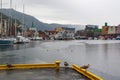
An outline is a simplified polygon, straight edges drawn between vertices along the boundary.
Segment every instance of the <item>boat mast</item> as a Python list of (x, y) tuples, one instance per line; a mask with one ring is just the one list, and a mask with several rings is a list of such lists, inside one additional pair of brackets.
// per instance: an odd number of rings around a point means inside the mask
[(11, 12), (12, 6), (12, 0), (10, 0), (10, 4), (9, 15), (9, 22), (8, 20), (9, 24), (9, 34), (11, 38), (11, 36), (12, 32), (11, 34), (12, 28), (11, 30), (12, 26), (12, 16)]
[(23, 6), (23, 21), (22, 32), (22, 36), (24, 36), (24, 25), (25, 27), (24, 18), (25, 20), (24, 15), (24, 3)]
[[(15, 37), (17, 36), (17, 32), (16, 29), (17, 25), (16, 18), (16, 14), (15, 16)], [(15, 11), (16, 9), (16, 4), (15, 6)]]
[[(3, 29), (2, 22), (2, 0), (1, 1), (1, 16), (0, 23), (0, 27), (1, 31), (0, 29), (0, 33), (2, 36), (2, 27)], [(1, 36), (0, 35), (0, 37), (1, 37)]]
[(2, 23), (2, 0), (1, 1), (1, 25)]

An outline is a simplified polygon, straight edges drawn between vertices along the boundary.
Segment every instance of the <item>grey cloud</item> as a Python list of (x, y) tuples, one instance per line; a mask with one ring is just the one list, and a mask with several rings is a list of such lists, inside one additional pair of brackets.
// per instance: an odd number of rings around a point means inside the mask
[[(91, 23), (100, 24), (106, 21), (108, 21), (113, 24), (119, 24), (120, 22), (119, 23), (120, 15), (119, 17), (120, 12), (119, 7), (120, 7), (119, 2), (120, 4), (120, 0), (18, 0), (19, 3), (17, 4), (22, 5), (23, 3), (25, 4), (27, 9), (31, 10), (30, 14), (34, 13), (33, 16), (39, 16), (39, 18), (47, 18), (55, 21), (56, 20), (66, 20), (66, 21), (75, 23), (77, 22), (84, 23), (88, 24), (86, 23)], [(14, 2), (18, 3), (17, 2), (17, 0), (16, 1), (14, 0)], [(36, 11), (37, 12), (32, 12), (33, 11), (32, 10)]]

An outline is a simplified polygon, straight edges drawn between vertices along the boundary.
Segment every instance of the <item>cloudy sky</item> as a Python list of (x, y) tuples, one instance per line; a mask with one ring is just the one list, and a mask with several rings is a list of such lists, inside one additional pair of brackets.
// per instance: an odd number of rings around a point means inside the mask
[[(120, 22), (120, 0), (12, 0), (12, 6), (14, 9), (16, 4), (16, 10), (22, 12), (23, 12), (23, 3), (25, 6), (25, 13), (33, 16), (40, 20), (40, 21), (48, 23), (53, 23), (70, 24), (79, 24), (83, 25), (88, 24), (95, 24), (100, 26), (104, 25), (105, 22), (108, 22), (109, 25), (118, 25)], [(10, 4), (10, 0), (3, 0), (3, 8), (9, 8)]]

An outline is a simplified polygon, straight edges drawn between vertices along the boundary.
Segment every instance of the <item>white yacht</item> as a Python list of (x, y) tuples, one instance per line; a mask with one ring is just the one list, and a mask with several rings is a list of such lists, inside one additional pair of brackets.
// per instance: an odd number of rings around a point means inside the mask
[(29, 43), (30, 41), (31, 40), (22, 36), (17, 36), (15, 40), (14, 41), (15, 44), (18, 44)]

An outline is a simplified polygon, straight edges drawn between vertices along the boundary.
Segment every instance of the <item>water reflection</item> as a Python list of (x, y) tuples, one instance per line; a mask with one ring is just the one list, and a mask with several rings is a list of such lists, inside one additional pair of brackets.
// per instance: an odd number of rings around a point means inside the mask
[(0, 45), (0, 51), (4, 51), (9, 50), (13, 48), (13, 45)]
[(33, 48), (37, 46), (41, 46), (39, 45), (43, 42), (38, 41), (34, 42), (36, 41), (32, 41), (29, 43), (24, 44), (20, 44), (8, 45), (0, 45), (0, 52), (6, 51), (17, 50), (29, 48), (32, 48), (33, 46)]

